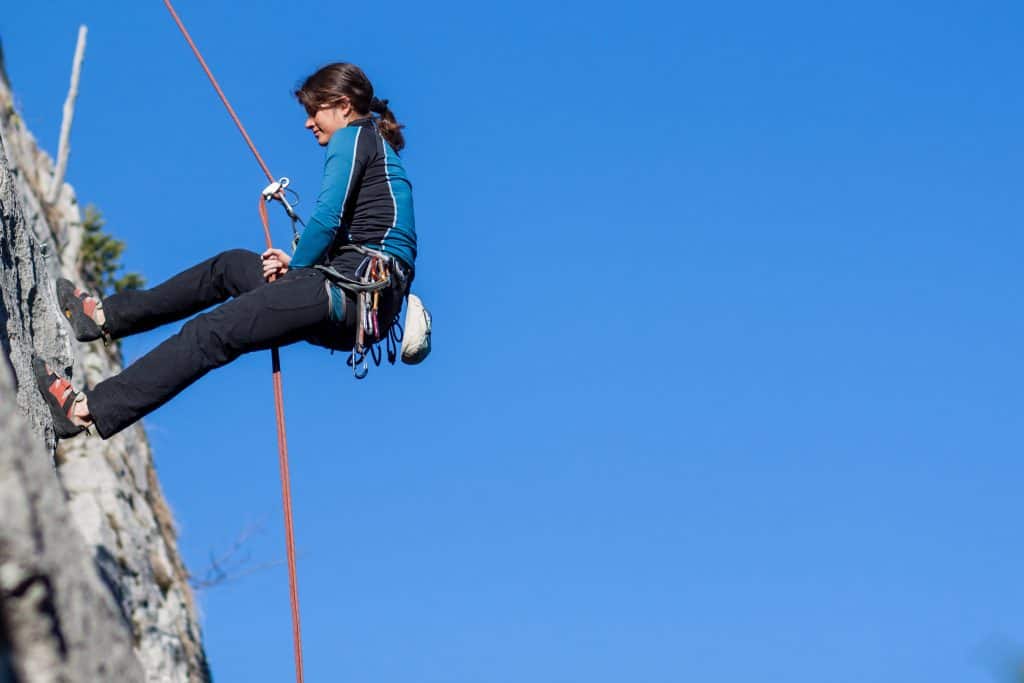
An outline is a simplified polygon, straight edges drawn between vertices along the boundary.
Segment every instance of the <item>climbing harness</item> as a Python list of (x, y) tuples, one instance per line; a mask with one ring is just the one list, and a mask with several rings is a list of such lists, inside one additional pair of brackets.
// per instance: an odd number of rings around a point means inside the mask
[(395, 311), (392, 322), (387, 329), (382, 330), (380, 319), (383, 291), (391, 287), (397, 287), (396, 297), (400, 300), (406, 295), (410, 282), (409, 272), (398, 259), (382, 251), (355, 244), (341, 246), (338, 253), (355, 252), (364, 257), (354, 272), (355, 278), (350, 278), (329, 266), (319, 265), (313, 267), (324, 273), (329, 285), (328, 293), (332, 310), (337, 317), (344, 308), (343, 300), (347, 292), (355, 298), (357, 305), (355, 341), (347, 362), (352, 368), (355, 379), (362, 379), (367, 376), (369, 368), (368, 359), (373, 358), (375, 365), (380, 366), (382, 355), (378, 344), (382, 341), (386, 342), (388, 360), (393, 365), (397, 357), (397, 349), (403, 338), (403, 328), (399, 320), (399, 311)]
[[(281, 378), (279, 349), (275, 346), (272, 351), (272, 369), (278, 441), (279, 460), (289, 576), (290, 599), (292, 615), (294, 654), (297, 683), (303, 683), (303, 674), (300, 617), (295, 557), (294, 536), (286, 435), (283, 405), (283, 390)], [(170, 1), (164, 0), (164, 4), (195, 55), (214, 88), (256, 159), (271, 186), (276, 182), (283, 185), (270, 196), (281, 200), (287, 211), (289, 206), (284, 200), (284, 191), (286, 184), (276, 181), (254, 145), (246, 130), (219, 85)], [(262, 192), (259, 199), (259, 210), (268, 249), (273, 248), (266, 205), (267, 199)], [(295, 214), (291, 210), (290, 217)]]

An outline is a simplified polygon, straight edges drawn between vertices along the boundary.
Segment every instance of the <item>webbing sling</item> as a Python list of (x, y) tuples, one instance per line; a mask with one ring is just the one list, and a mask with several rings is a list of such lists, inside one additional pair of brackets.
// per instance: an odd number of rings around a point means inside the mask
[[(303, 683), (303, 674), (300, 619), (295, 556), (292, 510), (284, 413), (279, 349), (275, 346), (272, 350), (272, 370), (283, 503), (292, 617), (296, 682)], [(239, 118), (220, 87), (199, 50), (169, 0), (163, 0), (166, 7), (197, 58), (199, 62), (270, 183), (275, 182), (274, 177), (260, 155)], [(260, 193), (259, 210), (268, 249), (272, 247), (265, 197)]]

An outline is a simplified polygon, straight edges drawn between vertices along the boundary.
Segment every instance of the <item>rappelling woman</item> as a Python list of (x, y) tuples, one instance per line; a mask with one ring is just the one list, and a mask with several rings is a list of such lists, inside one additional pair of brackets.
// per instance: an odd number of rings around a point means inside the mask
[[(57, 437), (71, 437), (92, 426), (107, 439), (156, 409), (209, 371), (230, 362), (244, 353), (306, 341), (333, 349), (350, 350), (356, 343), (371, 344), (384, 338), (398, 314), (414, 274), (417, 246), (411, 186), (398, 153), (405, 147), (402, 130), (386, 100), (379, 99), (364, 72), (352, 63), (333, 63), (311, 74), (294, 93), (306, 112), (305, 126), (326, 151), (324, 173), (315, 207), (293, 256), (273, 247), (261, 254), (241, 249), (225, 251), (174, 276), (152, 289), (123, 291), (104, 298), (81, 290), (65, 279), (57, 282), (58, 301), (78, 340), (117, 339), (188, 317), (215, 305), (213, 309), (188, 320), (179, 331), (120, 372), (89, 389), (76, 390), (70, 381), (51, 371), (41, 359), (33, 360), (37, 382), (51, 409)], [(388, 283), (378, 291), (372, 312), (358, 306), (359, 294), (343, 287), (344, 281), (365, 282), (370, 272), (374, 281)]]

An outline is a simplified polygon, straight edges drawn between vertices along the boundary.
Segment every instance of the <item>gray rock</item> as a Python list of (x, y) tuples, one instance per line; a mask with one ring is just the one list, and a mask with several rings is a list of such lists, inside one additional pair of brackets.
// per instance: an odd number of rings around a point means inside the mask
[(0, 74), (0, 348), (0, 552), (0, 681), (122, 681), (197, 682), (210, 680), (188, 574), (178, 553), (173, 518), (161, 492), (145, 430), (139, 424), (106, 441), (86, 434), (57, 444), (53, 436), (48, 409), (35, 387), (30, 366), (32, 355), (40, 355), (57, 368), (73, 368), (76, 381), (92, 385), (122, 368), (118, 347), (74, 342), (57, 308), (53, 283), (59, 275), (81, 283), (79, 250), (82, 240), (81, 214), (73, 188), (66, 184), (56, 205), (47, 205), (41, 200), (53, 171), (53, 160), (40, 149), (18, 115), (6, 79)]
[[(5, 656), (0, 656), (16, 680), (42, 683), (52, 681), (146, 681), (141, 663), (134, 653), (132, 629), (110, 585), (103, 583), (92, 555), (70, 517), (70, 511), (39, 433), (32, 430), (12, 400), (0, 401), (0, 432), (5, 436), (0, 446), (0, 567), (0, 619), (3, 623)], [(0, 395), (9, 400), (15, 389), (8, 367), (0, 367)]]

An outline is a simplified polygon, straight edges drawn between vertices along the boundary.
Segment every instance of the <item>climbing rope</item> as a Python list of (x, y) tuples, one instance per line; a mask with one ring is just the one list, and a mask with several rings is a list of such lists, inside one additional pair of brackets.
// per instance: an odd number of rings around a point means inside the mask
[[(279, 349), (275, 346), (272, 350), (272, 369), (284, 517), (290, 590), (296, 675), (297, 682), (302, 683), (303, 677), (300, 618), (295, 557), (293, 523), (282, 386)], [(165, 5), (199, 62), (265, 175), (271, 184), (275, 183), (274, 177), (253, 143), (244, 126), (222, 90), (192, 38), (169, 0), (164, 0)], [(283, 188), (288, 184), (281, 179), (278, 192), (271, 192), (269, 196), (261, 192), (259, 200), (259, 211), (268, 250), (272, 245), (266, 202), (270, 197), (280, 199), (294, 223), (297, 219), (284, 198)]]

